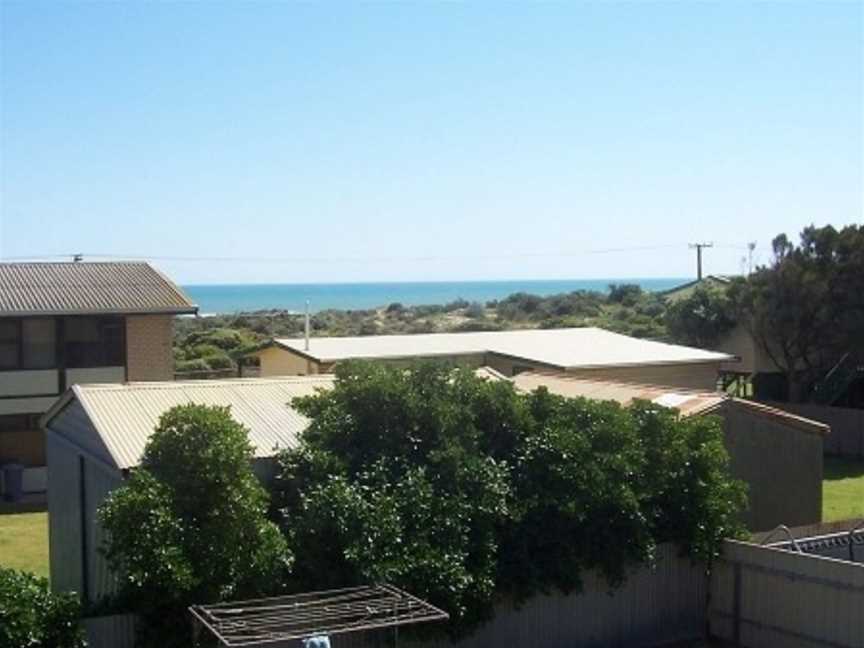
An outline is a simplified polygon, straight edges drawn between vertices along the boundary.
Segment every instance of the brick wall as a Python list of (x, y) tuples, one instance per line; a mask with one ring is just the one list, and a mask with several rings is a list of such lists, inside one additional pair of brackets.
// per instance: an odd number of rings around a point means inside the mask
[(129, 381), (173, 381), (173, 355), (172, 350), (174, 318), (170, 315), (128, 316), (126, 328), (127, 348), (127, 377)]

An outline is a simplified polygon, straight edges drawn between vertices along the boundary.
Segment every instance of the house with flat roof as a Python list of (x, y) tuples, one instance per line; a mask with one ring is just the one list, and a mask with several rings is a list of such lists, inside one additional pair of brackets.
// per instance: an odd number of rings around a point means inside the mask
[(352, 359), (374, 360), (398, 364), (417, 359), (439, 359), (473, 367), (488, 366), (508, 377), (530, 370), (554, 370), (589, 378), (648, 382), (714, 390), (721, 364), (734, 361), (735, 357), (729, 354), (635, 338), (592, 327), (581, 328), (516, 330), (508, 331), (295, 339), (277, 338), (258, 353), (262, 376), (300, 375), (330, 372), (336, 363)]
[(0, 263), (0, 466), (12, 462), (24, 465), (24, 490), (30, 492), (45, 491), (45, 444), (37, 420), (70, 386), (81, 383), (108, 383), (173, 379), (173, 324), (175, 315), (197, 313), (197, 308), (175, 284), (148, 264), (141, 262), (69, 262), (65, 263)]

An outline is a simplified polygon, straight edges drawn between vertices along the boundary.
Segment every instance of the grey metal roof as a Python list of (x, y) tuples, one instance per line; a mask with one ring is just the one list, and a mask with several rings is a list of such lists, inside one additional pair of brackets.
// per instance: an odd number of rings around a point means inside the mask
[(146, 443), (164, 412), (177, 405), (194, 404), (229, 406), (234, 419), (248, 428), (250, 441), (254, 445), (256, 457), (272, 457), (278, 448), (294, 447), (300, 434), (310, 422), (289, 405), (293, 398), (313, 394), (318, 390), (332, 388), (334, 378), (330, 374), (272, 379), (250, 379), (74, 385), (43, 417), (43, 425), (51, 430), (53, 418), (61, 416), (72, 399), (76, 399), (83, 407), (90, 421), (119, 469), (133, 468), (139, 464)]
[(0, 263), (0, 317), (36, 315), (149, 313), (166, 313), (189, 314), (197, 312), (197, 306), (171, 281), (145, 262), (66, 262), (62, 263)]

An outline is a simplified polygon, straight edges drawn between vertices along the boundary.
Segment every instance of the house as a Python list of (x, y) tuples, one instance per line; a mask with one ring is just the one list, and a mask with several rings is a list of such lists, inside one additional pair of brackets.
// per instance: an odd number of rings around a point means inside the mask
[(830, 428), (824, 424), (749, 400), (734, 398), (722, 392), (684, 389), (662, 385), (577, 378), (565, 373), (525, 372), (511, 378), (517, 389), (529, 392), (541, 387), (563, 396), (616, 401), (626, 406), (638, 399), (678, 409), (683, 417), (716, 415), (722, 418), (725, 444), (730, 457), (731, 474), (749, 485), (749, 508), (744, 517), (745, 524), (751, 531), (764, 531), (780, 525), (795, 526), (820, 522), (822, 514), (823, 441)]
[(279, 448), (294, 447), (298, 434), (308, 426), (308, 420), (289, 406), (292, 399), (332, 387), (334, 377), (324, 375), (273, 379), (233, 379), (229, 380), (75, 385), (44, 416), (49, 479), (48, 499), (51, 583), (55, 591), (76, 590), (92, 602), (114, 591), (114, 582), (100, 549), (104, 534), (96, 519), (97, 509), (109, 492), (122, 484), (129, 471), (140, 463), (143, 450), (161, 415), (174, 406), (192, 403), (229, 406), (233, 417), (248, 429), (255, 456), (253, 468), (265, 484), (274, 472), (273, 458)]
[(195, 314), (198, 308), (171, 281), (144, 262), (70, 262), (66, 263), (0, 263), (0, 465), (15, 462), (25, 465), (24, 490), (30, 492), (45, 491), (45, 453), (44, 436), (38, 426), (38, 419), (68, 387), (78, 383), (166, 380), (173, 379), (172, 337), (174, 317), (179, 314)]
[(473, 367), (488, 366), (508, 377), (530, 370), (565, 371), (571, 375), (595, 379), (645, 382), (693, 388), (715, 389), (721, 365), (736, 360), (732, 355), (635, 338), (596, 328), (585, 328), (484, 332), (294, 339), (277, 338), (258, 353), (262, 376), (295, 375), (327, 373), (339, 362), (351, 359), (365, 359), (399, 364), (418, 359), (440, 359)]

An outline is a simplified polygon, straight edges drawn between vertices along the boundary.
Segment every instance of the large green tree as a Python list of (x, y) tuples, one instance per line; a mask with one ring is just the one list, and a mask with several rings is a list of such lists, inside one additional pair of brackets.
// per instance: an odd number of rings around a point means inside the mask
[(861, 353), (864, 349), (864, 227), (851, 225), (838, 230), (830, 226), (820, 228), (808, 227), (801, 233), (799, 245), (795, 245), (783, 234), (772, 241), (773, 259), (769, 265), (760, 268), (744, 283), (737, 284), (730, 293), (737, 305), (740, 318), (749, 329), (758, 345), (786, 378), (789, 389), (789, 398), (794, 401), (805, 400), (814, 384), (847, 352)]
[(623, 581), (629, 567), (650, 561), (658, 542), (674, 541), (696, 558), (711, 558), (723, 537), (738, 533), (737, 515), (743, 503), (742, 485), (731, 478), (717, 420), (681, 421), (672, 411), (647, 403), (631, 409), (614, 404), (555, 396), (542, 389), (532, 394), (518, 393), (508, 381), (484, 380), (469, 370), (424, 363), (401, 369), (366, 363), (339, 364), (334, 389), (293, 403), (312, 420), (298, 447), (282, 453), (276, 500), (284, 513), (284, 528), (297, 560), (293, 576), (296, 589), (310, 589), (383, 581), (402, 586), (451, 612), (451, 632), (459, 634), (490, 617), (496, 595), (509, 593), (521, 598), (550, 589), (579, 590), (585, 570), (599, 570), (613, 586)]
[(133, 471), (127, 483), (109, 496), (98, 512), (108, 537), (104, 549), (113, 570), (123, 576), (120, 599), (140, 616), (139, 645), (164, 647), (189, 645), (187, 606), (260, 594), (281, 589), (292, 558), (278, 527), (266, 518), (269, 497), (252, 472), (253, 449), (248, 439), (248, 431), (233, 419), (228, 408), (190, 405), (175, 407), (164, 414), (145, 449), (140, 466)]
[(729, 331), (736, 325), (736, 315), (734, 306), (725, 287), (705, 286), (698, 286), (690, 295), (671, 304), (665, 312), (665, 321), (669, 335), (675, 342), (706, 348), (711, 348)]

